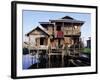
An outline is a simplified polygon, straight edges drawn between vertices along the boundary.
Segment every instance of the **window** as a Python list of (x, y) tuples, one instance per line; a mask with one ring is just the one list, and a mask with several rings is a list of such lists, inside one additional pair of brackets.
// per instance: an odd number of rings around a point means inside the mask
[(44, 38), (40, 38), (40, 45), (43, 45), (44, 41)]
[(57, 31), (60, 31), (61, 30), (61, 26), (57, 26)]

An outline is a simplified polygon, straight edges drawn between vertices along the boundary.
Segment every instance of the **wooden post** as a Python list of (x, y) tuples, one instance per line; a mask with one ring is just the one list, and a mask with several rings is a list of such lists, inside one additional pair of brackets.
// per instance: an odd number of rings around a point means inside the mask
[(64, 67), (64, 52), (62, 50), (62, 67)]
[[(62, 48), (61, 50), (62, 54), (61, 52), (62, 62), (62, 68), (64, 65), (64, 53)], [(63, 21), (61, 31), (65, 30), (64, 29), (64, 23)], [(63, 35), (63, 37), (64, 37), (64, 36)]]
[(37, 69), (38, 67), (38, 61), (39, 53), (39, 49), (37, 47)]
[(48, 58), (49, 68), (50, 66), (50, 46), (51, 48), (50, 43), (50, 38), (48, 38), (48, 54), (49, 60)]
[(56, 37), (57, 32), (56, 29), (56, 23), (54, 23), (54, 36)]
[(50, 59), (50, 55), (51, 57), (50, 52), (50, 48), (49, 51), (49, 68), (51, 67), (50, 64), (51, 65), (50, 61), (51, 63)]
[[(73, 38), (73, 27), (74, 27), (72, 22), (72, 27), (71, 34), (71, 38)], [(73, 46), (72, 50), (73, 48), (73, 53), (75, 56), (75, 50)], [(74, 41), (75, 40), (72, 41), (73, 43), (72, 45), (74, 45)]]
[(50, 46), (50, 38), (48, 38), (48, 49)]
[(79, 40), (79, 52), (78, 57), (80, 54), (80, 37)]
[[(74, 35), (74, 31), (73, 30), (74, 30), (74, 26), (72, 22), (72, 36)], [(74, 57), (75, 55), (75, 40), (74, 42)]]
[[(46, 58), (46, 64), (46, 68), (48, 68), (48, 61), (47, 63), (48, 60), (47, 59), (49, 58)], [(46, 49), (46, 57), (47, 57), (48, 53), (48, 49)]]
[(30, 53), (30, 34), (29, 37), (29, 48), (28, 46), (29, 50), (29, 55)]

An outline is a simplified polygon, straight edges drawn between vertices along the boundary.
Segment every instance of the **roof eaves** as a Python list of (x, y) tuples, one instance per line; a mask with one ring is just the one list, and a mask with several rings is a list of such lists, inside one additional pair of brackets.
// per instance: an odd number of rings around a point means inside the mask
[(49, 36), (50, 35), (46, 32), (44, 32), (46, 31), (42, 29), (38, 26), (32, 30), (28, 33), (27, 32), (26, 36), (29, 36), (34, 30), (38, 28), (39, 29), (45, 33)]

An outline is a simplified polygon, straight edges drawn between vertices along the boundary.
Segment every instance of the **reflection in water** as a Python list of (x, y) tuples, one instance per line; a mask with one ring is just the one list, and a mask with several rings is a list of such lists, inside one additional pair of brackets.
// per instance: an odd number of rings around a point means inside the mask
[(89, 56), (85, 54), (81, 54), (79, 57), (69, 56), (65, 56), (63, 57), (63, 61), (62, 63), (62, 59), (61, 55), (52, 55), (49, 61), (48, 55), (44, 54), (46, 55), (43, 54), (39, 55), (35, 55), (27, 54), (25, 55), (23, 55), (23, 63), (22, 61), (23, 65), (23, 69), (31, 69), (46, 68), (51, 68), (66, 67), (73, 67), (77, 66), (75, 67), (80, 66), (90, 66), (91, 64), (90, 65), (91, 61), (90, 63), (90, 57)]

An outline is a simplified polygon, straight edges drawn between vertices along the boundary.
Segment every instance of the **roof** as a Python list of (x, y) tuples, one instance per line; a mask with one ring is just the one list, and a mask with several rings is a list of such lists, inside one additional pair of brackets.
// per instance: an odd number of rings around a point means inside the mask
[(74, 18), (67, 16), (60, 18), (63, 19), (72, 19), (73, 21)]
[(29, 36), (33, 31), (38, 29), (39, 30), (40, 30), (45, 33), (45, 34), (49, 36), (50, 35), (38, 26), (36, 28), (32, 30), (28, 33), (25, 35)]
[(77, 20), (71, 17), (67, 16), (63, 17), (59, 19), (53, 20), (49, 20), (52, 22), (61, 22), (70, 23), (74, 23), (81, 24), (81, 25), (85, 22), (83, 21)]
[(38, 22), (41, 24), (51, 24), (53, 23), (47, 22)]
[(41, 26), (46, 27), (49, 25), (54, 26), (54, 24), (49, 22), (39, 22)]
[(69, 16), (65, 16), (59, 19), (53, 20), (49, 20), (50, 22), (39, 22), (41, 26), (42, 26), (46, 28), (48, 25), (53, 26), (55, 25), (51, 22), (58, 22), (70, 23), (83, 25), (84, 23), (84, 21), (77, 20)]
[(49, 20), (52, 22), (59, 22), (72, 23), (78, 23), (83, 24), (84, 22), (83, 21), (75, 20), (70, 20), (68, 19), (64, 20), (60, 19), (58, 20)]

